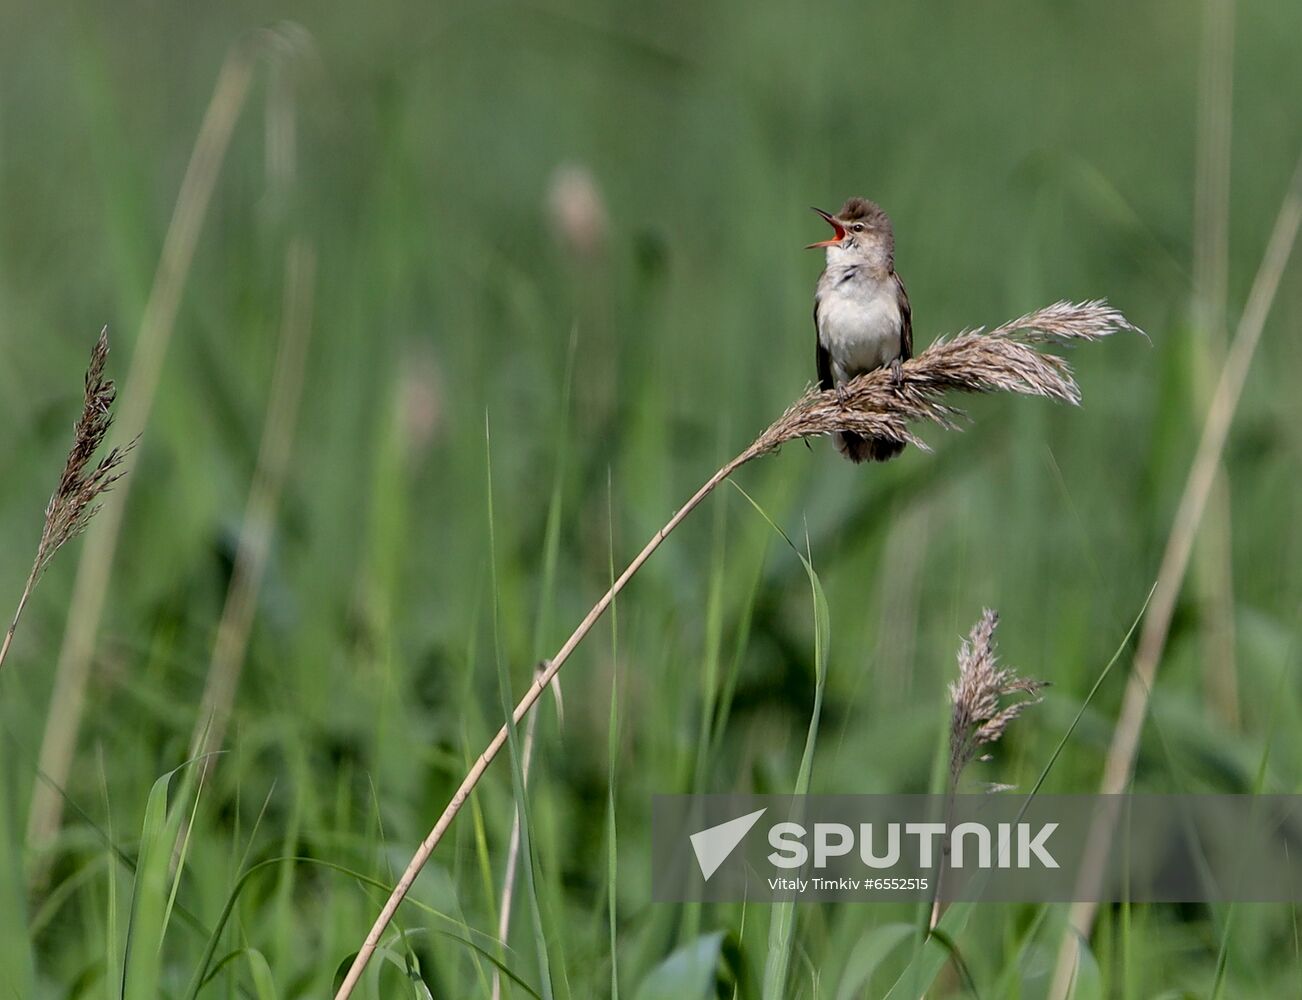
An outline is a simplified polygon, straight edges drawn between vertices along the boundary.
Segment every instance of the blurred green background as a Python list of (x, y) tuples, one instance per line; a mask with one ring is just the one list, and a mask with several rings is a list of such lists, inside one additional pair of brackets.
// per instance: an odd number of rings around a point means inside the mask
[[(57, 661), (80, 624), (73, 584), (106, 519), (61, 555), (35, 594), (0, 682), (0, 969), (12, 997), (184, 996), (225, 903), (239, 889), (201, 996), (326, 997), (384, 898), (349, 872), (390, 884), (502, 717), (501, 670), (517, 692), (676, 505), (813, 379), (812, 288), (822, 261), (800, 247), (826, 233), (807, 207), (872, 196), (892, 215), (919, 348), (943, 332), (996, 323), (1055, 300), (1106, 297), (1148, 332), (1072, 352), (1085, 400), (1080, 410), (1024, 399), (972, 400), (973, 425), (885, 466), (850, 467), (824, 442), (789, 448), (742, 471), (738, 482), (811, 557), (829, 603), (828, 680), (811, 785), (824, 792), (927, 791), (942, 774), (955, 647), (986, 605), (999, 609), (1006, 661), (1055, 685), (1015, 726), (978, 778), (1030, 787), (1139, 612), (1153, 583), (1217, 373), (1302, 145), (1302, 6), (1293, 1), (837, 4), (537, 2), (428, 5), (0, 3), (0, 609), (16, 604), (80, 402), (80, 376), (96, 332), (108, 323), (123, 406), (153, 402), (120, 503), (122, 518), (69, 771), (62, 799), (37, 777), (43, 736), (79, 716), (53, 689)], [(496, 958), (513, 971), (506, 995), (880, 997), (918, 949), (889, 928), (919, 919), (912, 906), (799, 907), (790, 977), (764, 988), (772, 909), (650, 905), (649, 796), (672, 791), (786, 791), (794, 786), (814, 692), (814, 613), (800, 560), (737, 491), (726, 487), (670, 538), (563, 672), (564, 712), (543, 700), (527, 794), (534, 866), (515, 891), (509, 953), (494, 946), (515, 799), (508, 761), (498, 761), (419, 881), (410, 907), (366, 996), (488, 996)], [(1275, 298), (1160, 667), (1134, 785), (1151, 791), (1298, 791), (1302, 772), (1302, 682), (1297, 673), (1302, 554), (1297, 485), (1302, 474), (1302, 269), (1291, 266)], [(260, 584), (224, 748), (200, 794), (173, 782), (173, 820), (190, 830), (174, 887), (145, 806), (153, 782), (188, 758), (264, 434), (281, 334), (287, 248), (296, 239), (317, 257), (301, 406), (280, 409), (279, 432), (294, 431)], [(1296, 909), (1268, 906), (1104, 908), (1076, 996), (1277, 997), (1302, 993)], [(182, 178), (224, 57), (236, 45), (253, 60), (251, 85), (218, 172), (180, 295), (155, 397), (127, 377)], [(954, 936), (971, 982), (947, 962), (927, 995), (1045, 996), (1065, 909), (985, 905)], [(1131, 659), (1127, 648), (1049, 774), (1046, 791), (1095, 790)], [(62, 813), (58, 836), (27, 836), (40, 797)], [(135, 880), (151, 848), (164, 881)]]

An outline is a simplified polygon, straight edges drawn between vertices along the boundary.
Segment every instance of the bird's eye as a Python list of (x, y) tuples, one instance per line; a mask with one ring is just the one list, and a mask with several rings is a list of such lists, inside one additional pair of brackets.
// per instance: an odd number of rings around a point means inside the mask
[(863, 232), (864, 228), (863, 224), (856, 224), (851, 228), (856, 232)]

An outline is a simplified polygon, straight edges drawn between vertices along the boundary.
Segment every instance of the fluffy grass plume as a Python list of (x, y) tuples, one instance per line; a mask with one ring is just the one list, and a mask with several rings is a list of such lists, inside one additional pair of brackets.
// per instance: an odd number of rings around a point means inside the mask
[(959, 778), (965, 768), (974, 761), (990, 759), (985, 749), (999, 740), (1012, 722), (1028, 707), (1039, 702), (1045, 682), (1022, 677), (1011, 668), (999, 666), (995, 633), (998, 623), (998, 613), (984, 608), (982, 615), (960, 647), (958, 654), (959, 676), (948, 686), (952, 709), (950, 732), (950, 789), (956, 790)]
[(1102, 299), (1077, 304), (1063, 301), (1037, 310), (987, 332), (982, 329), (966, 330), (951, 338), (940, 337), (915, 358), (903, 364), (898, 385), (887, 368), (863, 374), (843, 387), (844, 402), (838, 401), (836, 394), (812, 387), (751, 446), (758, 449), (752, 457), (769, 452), (794, 439), (844, 431), (907, 442), (927, 451), (927, 445), (910, 429), (912, 424), (931, 423), (953, 429), (963, 412), (944, 401), (947, 395), (1006, 392), (1045, 397), (1074, 405), (1080, 403), (1080, 392), (1065, 358), (1035, 349), (1037, 345), (1064, 345), (1094, 342), (1120, 331), (1142, 332)]
[[(999, 666), (995, 633), (999, 620), (997, 612), (987, 608), (960, 646), (958, 653), (958, 677), (948, 686), (951, 705), (949, 777), (947, 800), (947, 824), (951, 823), (960, 777), (970, 763), (991, 759), (986, 749), (1001, 739), (1008, 727), (1027, 708), (1041, 701), (1040, 693), (1047, 683), (1023, 677), (1010, 668)], [(941, 859), (928, 927), (936, 929), (942, 914), (941, 885), (946, 873), (947, 860)], [(992, 783), (985, 786), (990, 793), (1011, 790), (1011, 785)]]
[(97, 463), (94, 458), (101, 450), (113, 422), (112, 408), (116, 395), (115, 384), (104, 375), (108, 348), (107, 328), (103, 328), (93, 350), (85, 377), (82, 413), (75, 424), (73, 442), (62, 473), (46, 507), (41, 537), (27, 581), (0, 651), (0, 667), (4, 663), (23, 610), (42, 574), (62, 546), (82, 532), (100, 508), (102, 497), (124, 473), (123, 462), (132, 445), (110, 448)]

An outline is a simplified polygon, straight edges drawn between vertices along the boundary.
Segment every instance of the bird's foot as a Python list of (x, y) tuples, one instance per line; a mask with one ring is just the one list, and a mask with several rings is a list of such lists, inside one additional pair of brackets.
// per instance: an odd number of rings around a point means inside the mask
[(838, 405), (842, 407), (846, 406), (848, 398), (848, 395), (843, 384), (838, 383), (835, 387), (835, 394)]
[(898, 388), (903, 384), (902, 361), (898, 357), (891, 362), (891, 384), (894, 388)]

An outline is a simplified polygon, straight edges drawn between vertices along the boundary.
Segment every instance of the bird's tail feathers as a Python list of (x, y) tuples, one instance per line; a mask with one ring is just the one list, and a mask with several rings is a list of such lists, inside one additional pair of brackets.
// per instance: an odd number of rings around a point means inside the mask
[(853, 462), (860, 463), (867, 461), (886, 461), (899, 455), (905, 448), (904, 442), (886, 438), (867, 437), (851, 432), (838, 432), (834, 438), (837, 451)]

